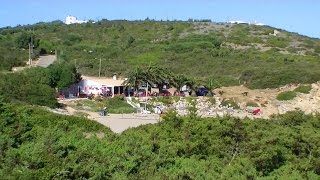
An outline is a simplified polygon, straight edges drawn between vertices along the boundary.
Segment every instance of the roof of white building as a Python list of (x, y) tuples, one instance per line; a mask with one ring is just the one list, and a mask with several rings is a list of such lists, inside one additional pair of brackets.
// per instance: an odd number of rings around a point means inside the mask
[(254, 25), (260, 26), (264, 26), (266, 24), (260, 23), (254, 23)]
[(84, 76), (83, 76), (82, 75), (82, 79), (85, 80), (89, 80), (99, 83), (103, 85), (119, 86), (124, 86), (122, 85), (125, 80), (123, 79), (119, 79), (115, 80), (111, 78), (101, 77)]

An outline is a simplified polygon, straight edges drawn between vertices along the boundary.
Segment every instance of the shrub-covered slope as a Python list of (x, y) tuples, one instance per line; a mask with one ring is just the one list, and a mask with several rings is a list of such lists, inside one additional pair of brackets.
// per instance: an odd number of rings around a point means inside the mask
[(319, 116), (313, 117), (297, 112), (276, 117), (270, 120), (240, 120), (229, 117), (220, 119), (180, 118), (171, 114), (161, 123), (154, 125), (148, 125), (129, 130), (120, 135), (115, 135), (108, 129), (92, 121), (80, 118), (56, 115), (35, 107), (12, 105), (0, 103), (0, 179), (143, 179), (255, 179), (262, 177), (269, 179), (319, 179), (320, 173)]
[(39, 23), (34, 25), (0, 29), (0, 55), (1, 69), (9, 69), (13, 66), (23, 64), (22, 60), (26, 60), (28, 53), (27, 49), (28, 41), (32, 39), (34, 43), (36, 53), (49, 53), (57, 49), (61, 62), (68, 62), (76, 65), (82, 74), (91, 75), (98, 75), (99, 63), (100, 58), (102, 62), (102, 68), (101, 72), (103, 76), (109, 76), (113, 73), (124, 76), (136, 66), (152, 64), (168, 69), (175, 73), (181, 73), (191, 77), (200, 78), (215, 78), (224, 85), (246, 84), (252, 88), (276, 87), (290, 83), (310, 83), (320, 80), (319, 64), (320, 41), (293, 33), (266, 26), (244, 25), (237, 25), (221, 23), (195, 22), (171, 22), (137, 21), (133, 22), (123, 21), (111, 21), (103, 20), (94, 24), (90, 23), (79, 25), (65, 25), (61, 22)]

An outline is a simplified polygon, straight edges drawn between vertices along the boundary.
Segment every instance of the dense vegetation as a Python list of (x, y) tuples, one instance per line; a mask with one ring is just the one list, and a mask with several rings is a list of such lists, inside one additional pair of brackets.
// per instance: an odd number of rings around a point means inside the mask
[(304, 115), (300, 112), (293, 112), (285, 115), (274, 117), (270, 120), (241, 120), (229, 117), (218, 119), (203, 119), (196, 117), (188, 117), (182, 118), (170, 113), (161, 123), (154, 125), (149, 125), (129, 130), (120, 135), (115, 135), (106, 128), (99, 125), (95, 122), (80, 118), (56, 115), (37, 108), (26, 106), (12, 105), (0, 103), (0, 175), (1, 179), (149, 179), (256, 179), (260, 177), (267, 177), (271, 179), (319, 179), (320, 175), (320, 140), (320, 117)]
[[(40, 23), (34, 25), (0, 29), (0, 130), (0, 179), (184, 179), (286, 179), (291, 176), (297, 179), (320, 179), (320, 116), (305, 115), (301, 112), (291, 112), (287, 114), (273, 117), (269, 120), (242, 120), (230, 117), (220, 118), (200, 118), (194, 113), (190, 113), (190, 117), (180, 117), (173, 113), (167, 114), (161, 123), (154, 125), (148, 125), (126, 131), (120, 135), (113, 134), (109, 129), (83, 118), (57, 115), (46, 111), (41, 106), (57, 107), (56, 93), (81, 79), (79, 72), (90, 75), (97, 75), (100, 57), (102, 61), (102, 75), (108, 76), (114, 73), (130, 77), (126, 83), (133, 87), (138, 87), (145, 81), (159, 85), (171, 80), (177, 88), (183, 84), (196, 85), (194, 79), (200, 79), (210, 89), (224, 85), (244, 84), (252, 88), (275, 87), (290, 83), (310, 83), (320, 80), (319, 61), (320, 41), (281, 30), (279, 36), (268, 35), (275, 29), (266, 26), (238, 25), (191, 22), (156, 22), (148, 20), (135, 22), (103, 20), (95, 24), (65, 25), (60, 22)], [(48, 68), (32, 68), (16, 73), (9, 72), (12, 67), (23, 65), (27, 62), (28, 47), (31, 40), (34, 46), (33, 58), (41, 54), (53, 53), (57, 50), (60, 63), (53, 64)], [(127, 107), (123, 110), (123, 101), (119, 97), (102, 103), (112, 112), (131, 112), (132, 108)], [(283, 93), (278, 99), (283, 100), (294, 98), (297, 92), (308, 93), (311, 86), (302, 86), (294, 91)], [(169, 104), (173, 101), (165, 97), (160, 100)], [(234, 105), (230, 100), (223, 103)], [(195, 106), (189, 111), (196, 112)]]
[(8, 102), (17, 102), (29, 104), (45, 106), (52, 107), (57, 107), (58, 105), (56, 98), (59, 90), (67, 88), (72, 84), (79, 81), (81, 78), (79, 73), (77, 73), (75, 67), (72, 65), (66, 65), (54, 64), (47, 68), (36, 67), (34, 68), (29, 68), (23, 71), (15, 73), (1, 73), (0, 80), (0, 97), (3, 101)]
[(320, 41), (278, 29), (280, 33), (276, 36), (271, 35), (275, 29), (267, 26), (239, 25), (205, 22), (157, 22), (148, 20), (131, 22), (125, 21), (114, 21), (102, 20), (94, 24), (90, 23), (79, 25), (65, 25), (61, 22), (42, 23), (26, 26), (20, 26), (13, 28), (0, 28), (0, 68), (8, 70), (13, 66), (20, 65), (26, 62), (27, 54), (26, 46), (31, 39), (35, 45), (35, 55), (54, 52), (56, 48), (61, 62), (68, 62), (76, 65), (81, 74), (98, 75), (99, 58), (102, 62), (101, 74), (109, 77), (113, 72), (125, 77), (137, 66), (142, 66), (152, 64), (178, 74), (183, 74), (189, 77), (199, 79), (205, 79), (209, 78), (217, 80), (222, 85), (246, 84), (249, 88), (259, 88), (276, 87), (290, 83), (310, 83), (320, 80), (320, 73), (318, 69), (320, 64), (319, 57)]

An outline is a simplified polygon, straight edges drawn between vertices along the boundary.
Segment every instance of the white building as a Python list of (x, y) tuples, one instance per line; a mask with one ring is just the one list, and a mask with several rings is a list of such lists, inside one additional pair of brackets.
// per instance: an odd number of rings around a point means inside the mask
[(124, 80), (120, 80), (113, 76), (113, 78), (98, 77), (82, 76), (82, 80), (78, 83), (71, 86), (64, 95), (67, 97), (86, 96), (91, 94), (94, 95), (107, 95), (109, 96), (120, 95), (125, 92), (124, 91), (124, 85), (123, 87)]
[(230, 21), (227, 23), (234, 24), (248, 24), (250, 23), (243, 21), (237, 20), (235, 21)]
[(89, 21), (83, 20), (79, 20), (74, 16), (67, 16), (65, 20), (65, 24), (69, 25), (72, 24), (79, 24), (86, 23)]
[(265, 26), (265, 24), (255, 21), (252, 23), (251, 24), (258, 26)]
[(254, 25), (259, 26), (265, 26), (265, 24), (261, 23), (254, 23)]
[(255, 21), (251, 23), (249, 22), (238, 20), (234, 21), (228, 21), (228, 23), (233, 24), (249, 24), (250, 25), (251, 24), (259, 26), (264, 26), (265, 24)]

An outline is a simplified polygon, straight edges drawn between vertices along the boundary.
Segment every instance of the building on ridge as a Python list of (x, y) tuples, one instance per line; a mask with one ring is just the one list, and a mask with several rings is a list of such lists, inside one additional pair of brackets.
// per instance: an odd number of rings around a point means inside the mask
[(76, 16), (69, 16), (71, 15), (67, 16), (65, 20), (65, 24), (69, 25), (72, 24), (79, 24), (85, 23), (89, 22), (85, 20), (80, 20), (75, 17)]

